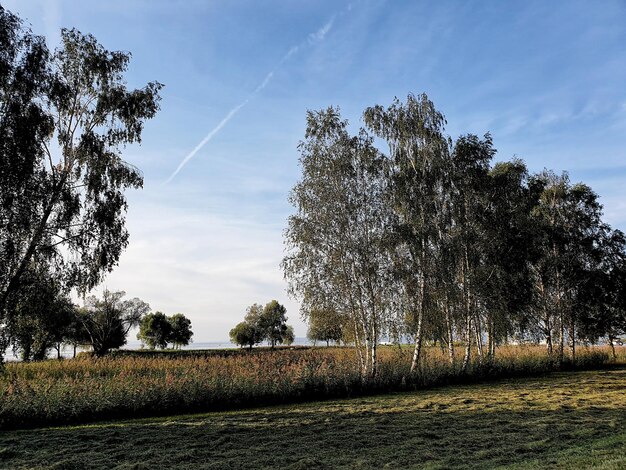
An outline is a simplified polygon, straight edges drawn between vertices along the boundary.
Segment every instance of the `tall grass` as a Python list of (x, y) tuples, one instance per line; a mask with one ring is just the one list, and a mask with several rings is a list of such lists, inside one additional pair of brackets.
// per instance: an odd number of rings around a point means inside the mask
[[(406, 348), (382, 347), (380, 351), (380, 366), (375, 378), (365, 382), (360, 378), (354, 352), (348, 348), (319, 348), (267, 351), (252, 354), (159, 356), (155, 357), (127, 356), (97, 359), (86, 357), (70, 360), (7, 364), (4, 376), (0, 378), (0, 427), (15, 427), (185, 412), (203, 411), (284, 402), (404, 390), (491, 378), (538, 374), (555, 370), (555, 364), (547, 357), (543, 348), (515, 346), (499, 348), (495, 361), (488, 364), (473, 362), (466, 372), (448, 364), (446, 356), (437, 348), (428, 349), (418, 374), (409, 375), (410, 351)], [(568, 367), (593, 368), (608, 363), (608, 351), (599, 348), (581, 349), (575, 364), (569, 363)]]

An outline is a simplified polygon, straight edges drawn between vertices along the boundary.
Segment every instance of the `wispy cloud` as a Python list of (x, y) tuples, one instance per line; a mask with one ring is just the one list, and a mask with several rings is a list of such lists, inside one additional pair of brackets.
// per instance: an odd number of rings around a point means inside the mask
[(315, 32), (310, 34), (308, 38), (309, 44), (315, 44), (323, 40), (327, 34), (331, 29), (335, 20), (335, 14), (331, 19), (319, 29)]
[(332, 28), (337, 15), (335, 13), (324, 25), (314, 32), (309, 34), (307, 38), (303, 43), (292, 46), (273, 69), (266, 75), (264, 79), (250, 95), (243, 101), (229, 111), (226, 115), (200, 142), (190, 153), (185, 156), (178, 166), (165, 182), (166, 185), (171, 182), (194, 156), (235, 116), (242, 108), (248, 104), (253, 97), (264, 89), (270, 82), (274, 76), (275, 72), (290, 58), (306, 46), (313, 46), (323, 41)]
[[(221, 120), (219, 124), (210, 131), (203, 139), (181, 162), (175, 170), (166, 181), (167, 184), (172, 181), (188, 162), (230, 121), (237, 113), (241, 109), (248, 103), (252, 95), (229, 111), (227, 115)], [(252, 94), (256, 93), (262, 89), (263, 84)]]

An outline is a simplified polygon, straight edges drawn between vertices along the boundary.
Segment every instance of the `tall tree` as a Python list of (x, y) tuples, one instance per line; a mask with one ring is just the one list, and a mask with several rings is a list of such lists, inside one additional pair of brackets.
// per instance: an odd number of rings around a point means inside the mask
[(387, 161), (373, 145), (373, 139), (362, 129), (355, 137), (348, 134), (346, 121), (341, 120), (338, 109), (329, 108), (322, 111), (307, 113), (307, 128), (304, 141), (299, 144), (302, 177), (292, 190), (290, 200), (297, 212), (289, 217), (286, 238), (288, 253), (283, 262), (284, 273), (290, 284), (290, 292), (302, 298), (302, 312), (305, 317), (315, 308), (333, 308), (349, 320), (360, 362), (362, 377), (367, 379), (377, 374), (377, 344), (386, 331), (391, 308), (390, 295), (394, 288), (390, 278), (390, 262), (387, 250), (390, 209), (385, 201)]
[(537, 286), (538, 304), (541, 310), (542, 327), (546, 335), (546, 341), (549, 353), (553, 354), (553, 340), (555, 333), (558, 340), (557, 358), (559, 362), (563, 362), (566, 339), (569, 339), (573, 357), (575, 355), (576, 331), (580, 313), (585, 311), (585, 301), (583, 293), (588, 283), (592, 282), (594, 265), (598, 264), (598, 248), (604, 228), (601, 219), (602, 208), (597, 199), (597, 195), (587, 186), (581, 183), (572, 185), (567, 174), (558, 175), (547, 171), (537, 176), (543, 187), (538, 205), (533, 209), (533, 215), (540, 233), (537, 239), (541, 254), (533, 267)]
[(481, 268), (484, 264), (484, 248), (486, 240), (484, 216), (486, 212), (489, 183), (488, 177), (491, 160), (495, 153), (492, 144), (491, 136), (487, 134), (481, 139), (474, 135), (461, 136), (456, 142), (452, 154), (450, 172), (452, 182), (451, 191), (453, 246), (455, 262), (456, 285), (460, 287), (460, 310), (463, 314), (466, 344), (463, 364), (466, 368), (469, 361), (470, 347), (473, 338), (477, 347), (478, 357), (482, 360), (484, 354), (483, 343), (483, 325), (484, 315), (482, 297), (482, 285), (479, 277)]
[(494, 357), (497, 343), (504, 342), (510, 337), (518, 337), (529, 328), (528, 311), (531, 307), (533, 287), (529, 267), (535, 255), (533, 225), (530, 219), (532, 208), (536, 205), (538, 195), (529, 184), (529, 175), (525, 165), (519, 158), (511, 161), (496, 163), (489, 171), (486, 206), (483, 221), (483, 262), (478, 272), (478, 281), (481, 287), (481, 302), (483, 303), (486, 327), (487, 354), (490, 359)]
[(449, 153), (449, 141), (444, 133), (445, 119), (425, 94), (416, 96), (409, 94), (404, 104), (396, 98), (386, 109), (378, 105), (364, 110), (364, 122), (375, 134), (386, 141), (389, 147), (391, 166), (391, 199), (397, 218), (395, 233), (397, 252), (395, 257), (403, 288), (405, 309), (414, 317), (413, 323), (415, 330), (411, 332), (415, 339), (414, 352), (411, 365), (411, 372), (415, 372), (420, 361), (424, 332), (424, 321), (431, 302), (438, 266), (433, 262), (436, 258), (435, 248), (438, 235), (436, 220), (440, 212), (444, 181)]
[(67, 288), (91, 289), (115, 266), (129, 240), (124, 224), (126, 201), (123, 190), (142, 186), (142, 176), (138, 169), (123, 160), (122, 149), (128, 144), (140, 141), (144, 122), (154, 116), (158, 109), (160, 83), (152, 82), (141, 89), (129, 90), (123, 80), (131, 54), (105, 50), (92, 35), (84, 35), (75, 30), (62, 30), (60, 47), (50, 54), (44, 40), (24, 28), (18, 18), (0, 7), (0, 142), (0, 314), (4, 320), (14, 296), (21, 289), (23, 276), (34, 258), (43, 258)]

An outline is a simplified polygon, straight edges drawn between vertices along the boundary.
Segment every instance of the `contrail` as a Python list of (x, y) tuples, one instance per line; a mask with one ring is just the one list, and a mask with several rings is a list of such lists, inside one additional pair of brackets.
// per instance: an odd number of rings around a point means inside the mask
[(183, 159), (174, 172), (170, 175), (165, 184), (170, 183), (190, 160), (240, 111), (254, 96), (265, 88), (272, 79), (275, 73), (283, 64), (287, 60), (305, 46), (312, 46), (322, 41), (333, 26), (336, 17), (336, 13), (319, 29), (308, 36), (306, 41), (298, 45), (292, 46), (284, 56), (280, 60), (273, 70), (268, 73), (264, 79), (250, 95), (242, 102), (229, 111), (216, 127), (212, 129), (188, 155)]

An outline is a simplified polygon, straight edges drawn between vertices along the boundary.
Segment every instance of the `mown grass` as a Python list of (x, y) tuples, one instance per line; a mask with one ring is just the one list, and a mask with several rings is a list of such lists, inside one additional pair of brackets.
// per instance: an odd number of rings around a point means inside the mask
[[(388, 347), (380, 350), (380, 368), (375, 379), (364, 382), (359, 375), (354, 352), (348, 348), (320, 348), (268, 351), (262, 353), (222, 356), (120, 357), (97, 359), (88, 358), (25, 364), (8, 364), (4, 375), (0, 380), (0, 427), (8, 428), (89, 421), (103, 419), (137, 417), (235, 408), (318, 399), (355, 396), (482, 380), (488, 378), (526, 376), (555, 370), (555, 364), (547, 357), (543, 348), (531, 347), (505, 347), (500, 349), (494, 362), (487, 364), (473, 363), (467, 372), (448, 365), (444, 354), (436, 348), (429, 349), (418, 374), (410, 375), (408, 370), (411, 350)], [(576, 364), (567, 364), (571, 367), (588, 368), (599, 367), (608, 361), (608, 354), (602, 350), (581, 348)]]
[(409, 469), (414, 468), (437, 469), (460, 468), (557, 469), (587, 468), (626, 469), (626, 369), (616, 367), (599, 371), (561, 372), (537, 378), (511, 379), (495, 382), (375, 396), (235, 411), (107, 423), (72, 427), (11, 431), (0, 434), (0, 467), (9, 469), (82, 469), (87, 468), (142, 469), (178, 468), (183, 469), (313, 469)]

